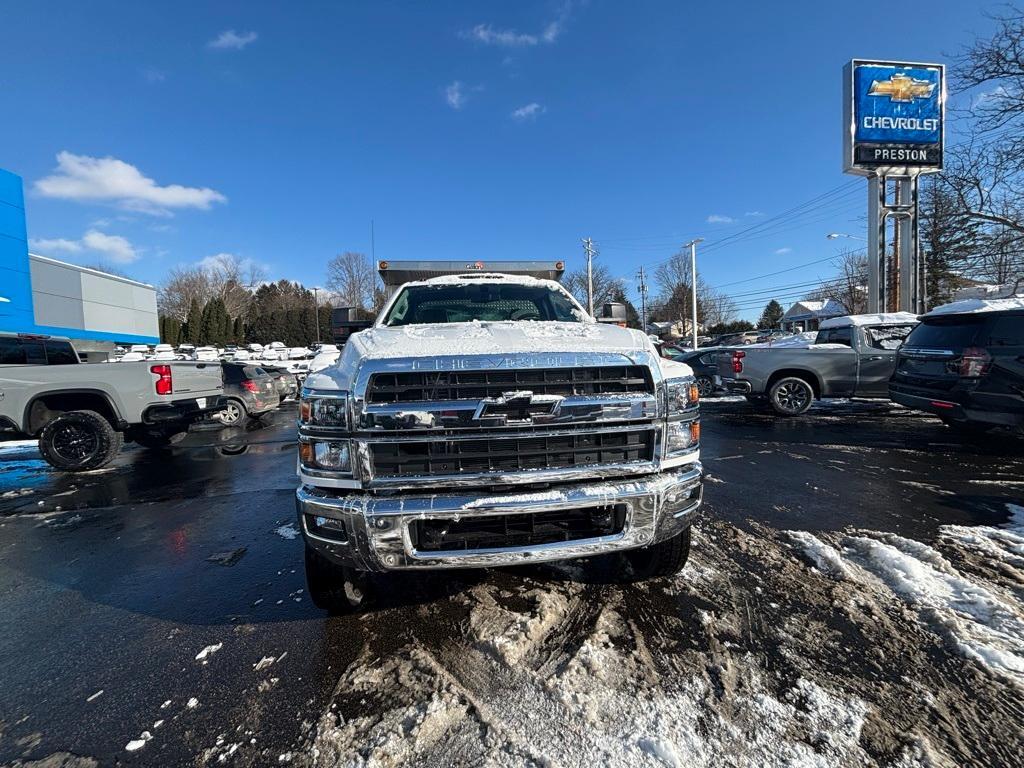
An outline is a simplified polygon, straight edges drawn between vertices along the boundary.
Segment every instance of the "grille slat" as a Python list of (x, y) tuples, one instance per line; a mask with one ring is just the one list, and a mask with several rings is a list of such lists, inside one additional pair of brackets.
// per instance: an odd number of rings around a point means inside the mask
[(375, 477), (437, 476), (495, 472), (513, 472), (543, 469), (556, 469), (589, 466), (601, 464), (652, 461), (654, 449), (654, 430), (633, 431), (628, 431), (550, 436), (532, 436), (528, 438), (498, 438), (423, 442), (417, 441), (375, 442), (369, 444)]
[(600, 366), (594, 367), (489, 371), (461, 371), (377, 373), (370, 378), (365, 397), (367, 403), (385, 403), (496, 398), (507, 392), (518, 389), (529, 390), (538, 395), (580, 396), (610, 394), (650, 394), (655, 391), (648, 367), (642, 366)]

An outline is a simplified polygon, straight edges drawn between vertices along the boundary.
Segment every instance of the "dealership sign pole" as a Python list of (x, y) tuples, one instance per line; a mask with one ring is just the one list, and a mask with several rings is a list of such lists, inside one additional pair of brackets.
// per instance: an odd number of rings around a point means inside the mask
[[(918, 223), (920, 174), (941, 172), (943, 161), (945, 100), (945, 73), (943, 65), (862, 60), (857, 59), (844, 66), (844, 172), (868, 177), (868, 311), (874, 313), (895, 308), (902, 311), (924, 312), (925, 289), (919, 264)], [(890, 255), (899, 268), (890, 273), (887, 269), (886, 223), (893, 219), (899, 250)], [(895, 194), (890, 202), (890, 185)], [(898, 285), (892, 285), (891, 273)]]

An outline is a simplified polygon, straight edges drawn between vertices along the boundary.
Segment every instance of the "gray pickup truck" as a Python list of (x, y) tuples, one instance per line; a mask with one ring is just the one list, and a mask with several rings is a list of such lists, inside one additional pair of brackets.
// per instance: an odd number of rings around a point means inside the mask
[(67, 471), (89, 471), (104, 466), (118, 453), (125, 438), (148, 447), (168, 445), (194, 422), (222, 410), (223, 377), (220, 363), (157, 361), (82, 364), (68, 339), (35, 335), (0, 333), (0, 426), (37, 439), (43, 458), (54, 467)]
[(797, 416), (807, 411), (815, 399), (849, 397), (888, 398), (888, 382), (894, 371), (897, 350), (918, 322), (917, 317), (909, 312), (884, 314), (852, 315), (824, 321), (813, 344), (806, 347), (755, 345), (733, 349), (719, 356), (718, 370), (722, 388), (729, 392), (742, 394), (754, 401), (767, 400), (774, 412), (784, 416)]

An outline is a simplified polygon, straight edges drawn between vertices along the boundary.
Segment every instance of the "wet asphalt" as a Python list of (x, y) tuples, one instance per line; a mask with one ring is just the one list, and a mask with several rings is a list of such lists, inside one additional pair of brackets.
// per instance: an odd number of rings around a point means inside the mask
[[(128, 446), (109, 468), (84, 475), (67, 475), (51, 470), (31, 447), (0, 452), (0, 766), (66, 752), (92, 758), (102, 765), (278, 764), (300, 760), (299, 749), (331, 700), (346, 668), (367, 649), (385, 657), (396, 622), (421, 622), (417, 632), (429, 637), (431, 616), (468, 585), (487, 579), (516, 580), (514, 568), (495, 575), (471, 571), (454, 578), (395, 579), (391, 594), (375, 611), (359, 616), (327, 618), (311, 604), (304, 591), (301, 540), (294, 536), (295, 409), (289, 405), (244, 429), (201, 429), (167, 452)], [(962, 439), (935, 419), (884, 403), (852, 402), (818, 405), (804, 418), (784, 420), (754, 410), (748, 403), (712, 400), (705, 403), (703, 421), (706, 513), (742, 528), (755, 524), (816, 532), (865, 527), (931, 542), (941, 524), (998, 524), (1006, 520), (1006, 502), (1024, 504), (1024, 442), (999, 435)], [(145, 742), (136, 752), (125, 749), (135, 739)]]

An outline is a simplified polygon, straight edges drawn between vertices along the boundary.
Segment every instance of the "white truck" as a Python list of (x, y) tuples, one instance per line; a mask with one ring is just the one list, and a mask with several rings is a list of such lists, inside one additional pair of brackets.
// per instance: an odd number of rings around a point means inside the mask
[(81, 363), (69, 339), (37, 335), (0, 333), (0, 426), (30, 437), (38, 437), (42, 457), (58, 470), (85, 471), (99, 468), (112, 461), (126, 438), (149, 448), (169, 445), (194, 422), (222, 410), (223, 376), (220, 363), (169, 361), (124, 362), (119, 364)]
[(337, 363), (308, 375), (300, 403), (298, 522), (305, 541), (306, 574), (311, 600), (328, 611), (349, 611), (366, 597), (365, 573), (498, 566), (625, 552), (638, 579), (674, 574), (684, 566), (702, 493), (698, 393), (690, 367), (662, 359), (642, 332), (595, 322), (558, 282), (479, 272), (408, 283), (397, 289), (372, 328), (351, 335)]

